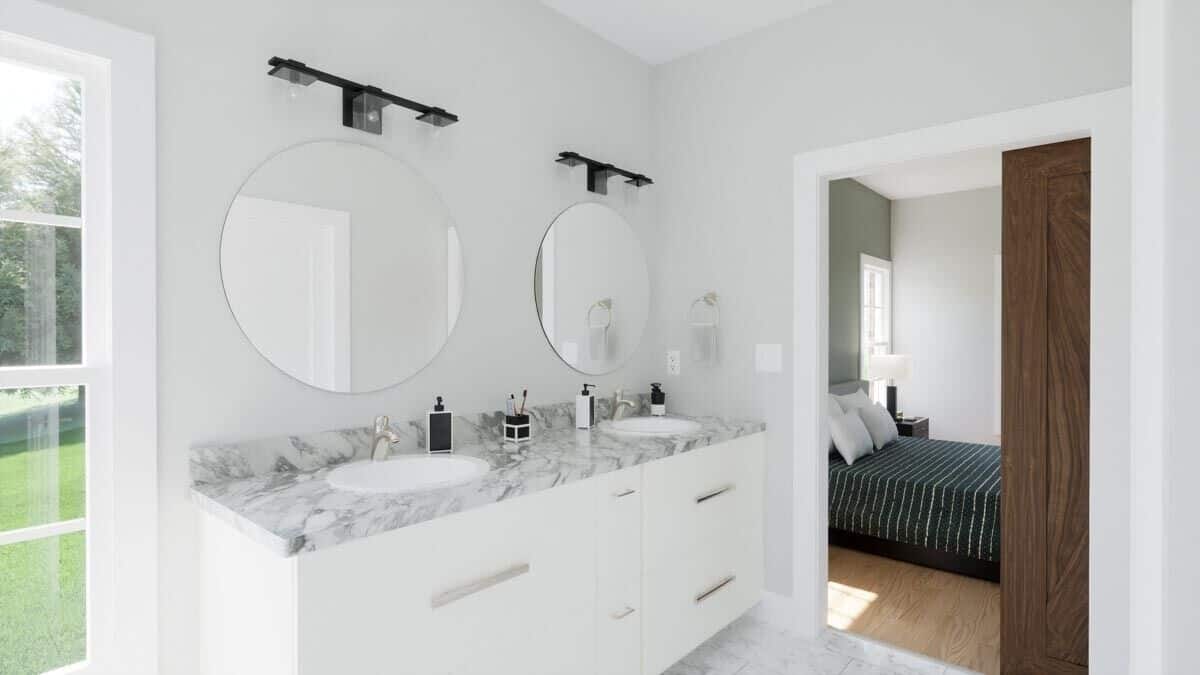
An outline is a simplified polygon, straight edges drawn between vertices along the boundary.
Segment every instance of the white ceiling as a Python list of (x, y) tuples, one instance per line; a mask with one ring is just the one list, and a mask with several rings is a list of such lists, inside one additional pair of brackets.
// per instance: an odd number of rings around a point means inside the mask
[(1001, 185), (1002, 169), (1001, 148), (988, 148), (941, 157), (918, 160), (894, 166), (872, 174), (856, 177), (857, 181), (888, 199), (904, 199), (976, 189)]
[(541, 0), (544, 4), (560, 12), (600, 36), (634, 54), (649, 64), (660, 64), (765, 26), (790, 18), (816, 6), (829, 4), (832, 0), (680, 0)]

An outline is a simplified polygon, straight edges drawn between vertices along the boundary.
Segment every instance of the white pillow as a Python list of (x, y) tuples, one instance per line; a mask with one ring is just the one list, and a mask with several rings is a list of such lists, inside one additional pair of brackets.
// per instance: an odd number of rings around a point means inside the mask
[(847, 413), (862, 407), (873, 405), (871, 400), (861, 389), (854, 392), (854, 393), (835, 397), (838, 401), (842, 410)]
[[(845, 411), (842, 408), (835, 395), (827, 392), (827, 406), (826, 415), (827, 419), (844, 414)], [(831, 439), (831, 442), (828, 449), (829, 452), (833, 452), (836, 448)]]
[(842, 415), (830, 415), (830, 428), (835, 447), (848, 465), (852, 465), (858, 458), (871, 454), (874, 450), (871, 437), (862, 420), (857, 413), (853, 411)]
[(886, 409), (876, 403), (871, 405), (862, 407), (856, 411), (870, 435), (876, 449), (882, 449), (886, 444), (899, 438), (899, 433), (896, 423)]
[(826, 411), (828, 415), (833, 416), (844, 414), (846, 412), (840, 404), (836, 395), (831, 394), (827, 394), (828, 403), (828, 410)]

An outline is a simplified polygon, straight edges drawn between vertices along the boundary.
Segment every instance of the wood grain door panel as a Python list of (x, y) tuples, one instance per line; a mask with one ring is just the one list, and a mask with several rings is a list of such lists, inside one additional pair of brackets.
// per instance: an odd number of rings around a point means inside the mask
[(1087, 671), (1088, 626), (1088, 496), (1090, 313), (1090, 141), (1085, 139), (1006, 152), (1003, 161), (1002, 489), (1001, 550), (1002, 605), (1002, 668), (1004, 673), (1083, 673)]

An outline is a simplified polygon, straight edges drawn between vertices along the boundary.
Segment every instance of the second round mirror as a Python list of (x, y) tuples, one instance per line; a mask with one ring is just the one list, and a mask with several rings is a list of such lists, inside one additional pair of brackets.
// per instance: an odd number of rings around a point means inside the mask
[(649, 302), (649, 281), (646, 260), (640, 241), (630, 226), (620, 214), (608, 207), (598, 203), (581, 203), (571, 207), (559, 215), (547, 231), (538, 253), (534, 277), (534, 298), (542, 328), (549, 343), (561, 359), (577, 371), (587, 374), (604, 374), (614, 371), (628, 361), (638, 346), (648, 318)]

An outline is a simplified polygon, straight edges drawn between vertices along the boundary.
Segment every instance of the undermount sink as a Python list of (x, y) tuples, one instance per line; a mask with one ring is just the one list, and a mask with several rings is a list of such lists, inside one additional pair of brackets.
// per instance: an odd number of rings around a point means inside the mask
[(635, 417), (616, 420), (609, 425), (609, 429), (614, 432), (639, 435), (665, 436), (692, 433), (700, 429), (700, 424), (692, 420), (670, 417)]
[(454, 455), (421, 455), (395, 458), (384, 461), (361, 461), (339, 467), (330, 472), (327, 477), (328, 484), (337, 489), (369, 493), (412, 493), (456, 486), (468, 483), (486, 473), (490, 468), (488, 463), (478, 458)]

